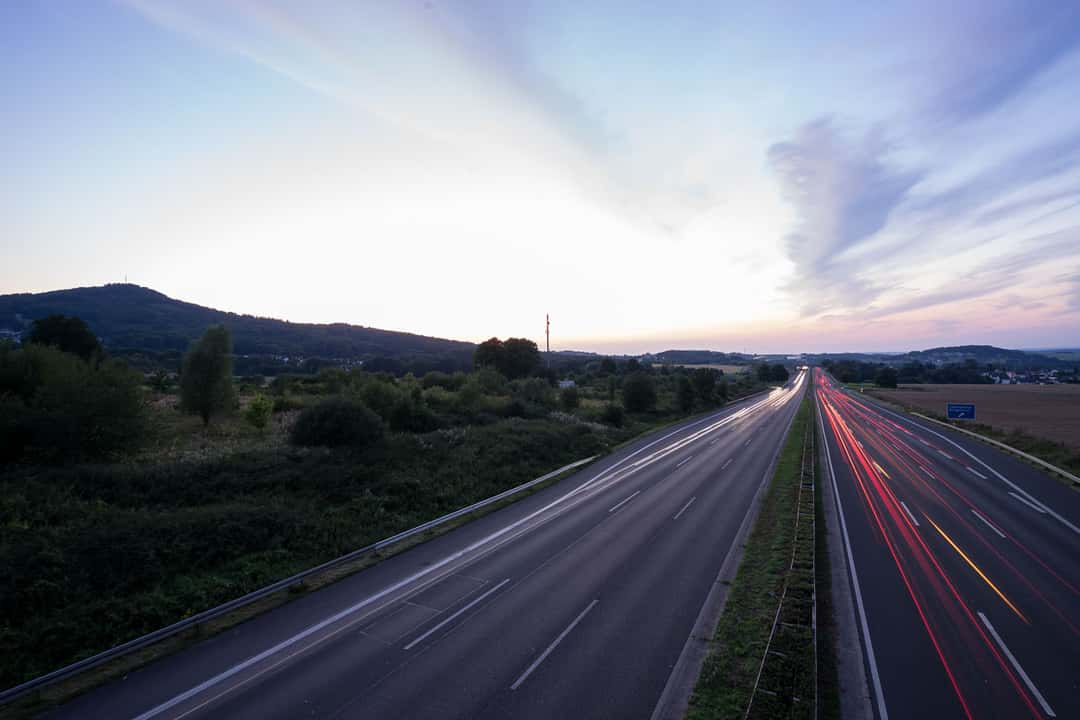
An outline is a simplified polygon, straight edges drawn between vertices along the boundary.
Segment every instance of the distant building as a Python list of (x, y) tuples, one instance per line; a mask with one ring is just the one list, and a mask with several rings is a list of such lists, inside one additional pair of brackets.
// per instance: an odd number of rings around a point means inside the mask
[(571, 388), (576, 386), (575, 381), (570, 379), (558, 380), (558, 387), (561, 389)]

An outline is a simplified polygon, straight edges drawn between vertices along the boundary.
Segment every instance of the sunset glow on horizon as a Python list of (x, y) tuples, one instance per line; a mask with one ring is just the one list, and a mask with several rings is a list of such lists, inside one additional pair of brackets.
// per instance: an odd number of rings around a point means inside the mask
[(1080, 346), (1080, 5), (1012, 2), (869, 4), (648, 4), (427, 0), (384, 3), (148, 0), (46, 0), (3, 7), (2, 170), (0, 293), (35, 292), (127, 280), (200, 305), (300, 322), (341, 322), (474, 341), (495, 335), (543, 338), (545, 313), (551, 313), (553, 348), (641, 354), (675, 347), (740, 352), (896, 351), (967, 343), (1029, 348)]

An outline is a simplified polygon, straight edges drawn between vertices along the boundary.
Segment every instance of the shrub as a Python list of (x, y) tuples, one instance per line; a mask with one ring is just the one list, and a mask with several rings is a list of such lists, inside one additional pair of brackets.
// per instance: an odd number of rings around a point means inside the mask
[(254, 427), (261, 432), (265, 428), (268, 423), (274, 408), (275, 402), (263, 394), (259, 393), (250, 401), (244, 412), (245, 419)]
[(554, 407), (554, 394), (553, 390), (547, 381), (541, 378), (531, 378), (524, 380), (515, 381), (513, 394), (515, 398), (546, 407)]
[(304, 410), (299, 414), (290, 434), (290, 440), (293, 444), (303, 446), (322, 446), (337, 447), (344, 446), (361, 447), (369, 445), (381, 439), (384, 433), (383, 423), (379, 416), (359, 402), (345, 399), (330, 399)]
[(456, 373), (453, 375), (439, 371), (432, 371), (425, 374), (421, 380), (422, 388), (427, 389), (438, 387), (451, 391), (459, 389), (464, 382), (466, 376), (462, 373)]
[(622, 406), (612, 403), (608, 403), (604, 408), (601, 419), (604, 423), (617, 427), (622, 427), (624, 420), (624, 411)]

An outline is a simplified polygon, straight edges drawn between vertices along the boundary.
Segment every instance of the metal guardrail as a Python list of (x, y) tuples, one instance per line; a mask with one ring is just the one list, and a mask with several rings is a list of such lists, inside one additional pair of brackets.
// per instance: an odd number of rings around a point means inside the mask
[(999, 447), (1020, 457), (1061, 475), (1075, 484), (1080, 484), (1080, 477), (1041, 459), (1024, 452), (1007, 444), (981, 434), (928, 416), (914, 411), (908, 411), (913, 415), (971, 436), (985, 442)]
[(286, 589), (312, 576), (345, 564), (510, 497), (561, 474), (592, 462), (598, 456), (592, 456), (574, 462), (495, 495), (356, 550), (189, 617), (34, 679), (0, 692), (0, 704), (5, 704), (29, 693), (116, 659), (231, 612)]

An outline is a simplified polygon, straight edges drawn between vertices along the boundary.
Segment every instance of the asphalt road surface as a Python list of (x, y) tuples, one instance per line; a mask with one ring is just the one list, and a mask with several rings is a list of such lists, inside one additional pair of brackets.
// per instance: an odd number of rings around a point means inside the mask
[(308, 718), (648, 718), (652, 713), (797, 408), (807, 380), (801, 373), (787, 387), (738, 403), (715, 414), (645, 437), (577, 474), (520, 501), (84, 695), (48, 715), (57, 718)]
[(815, 370), (820, 425), (826, 438), (827, 481), (835, 481), (849, 565), (854, 567), (852, 583), (875, 711), (880, 718), (1080, 718), (1080, 493), (1019, 460), (956, 432), (892, 412), (842, 388), (820, 371)]

